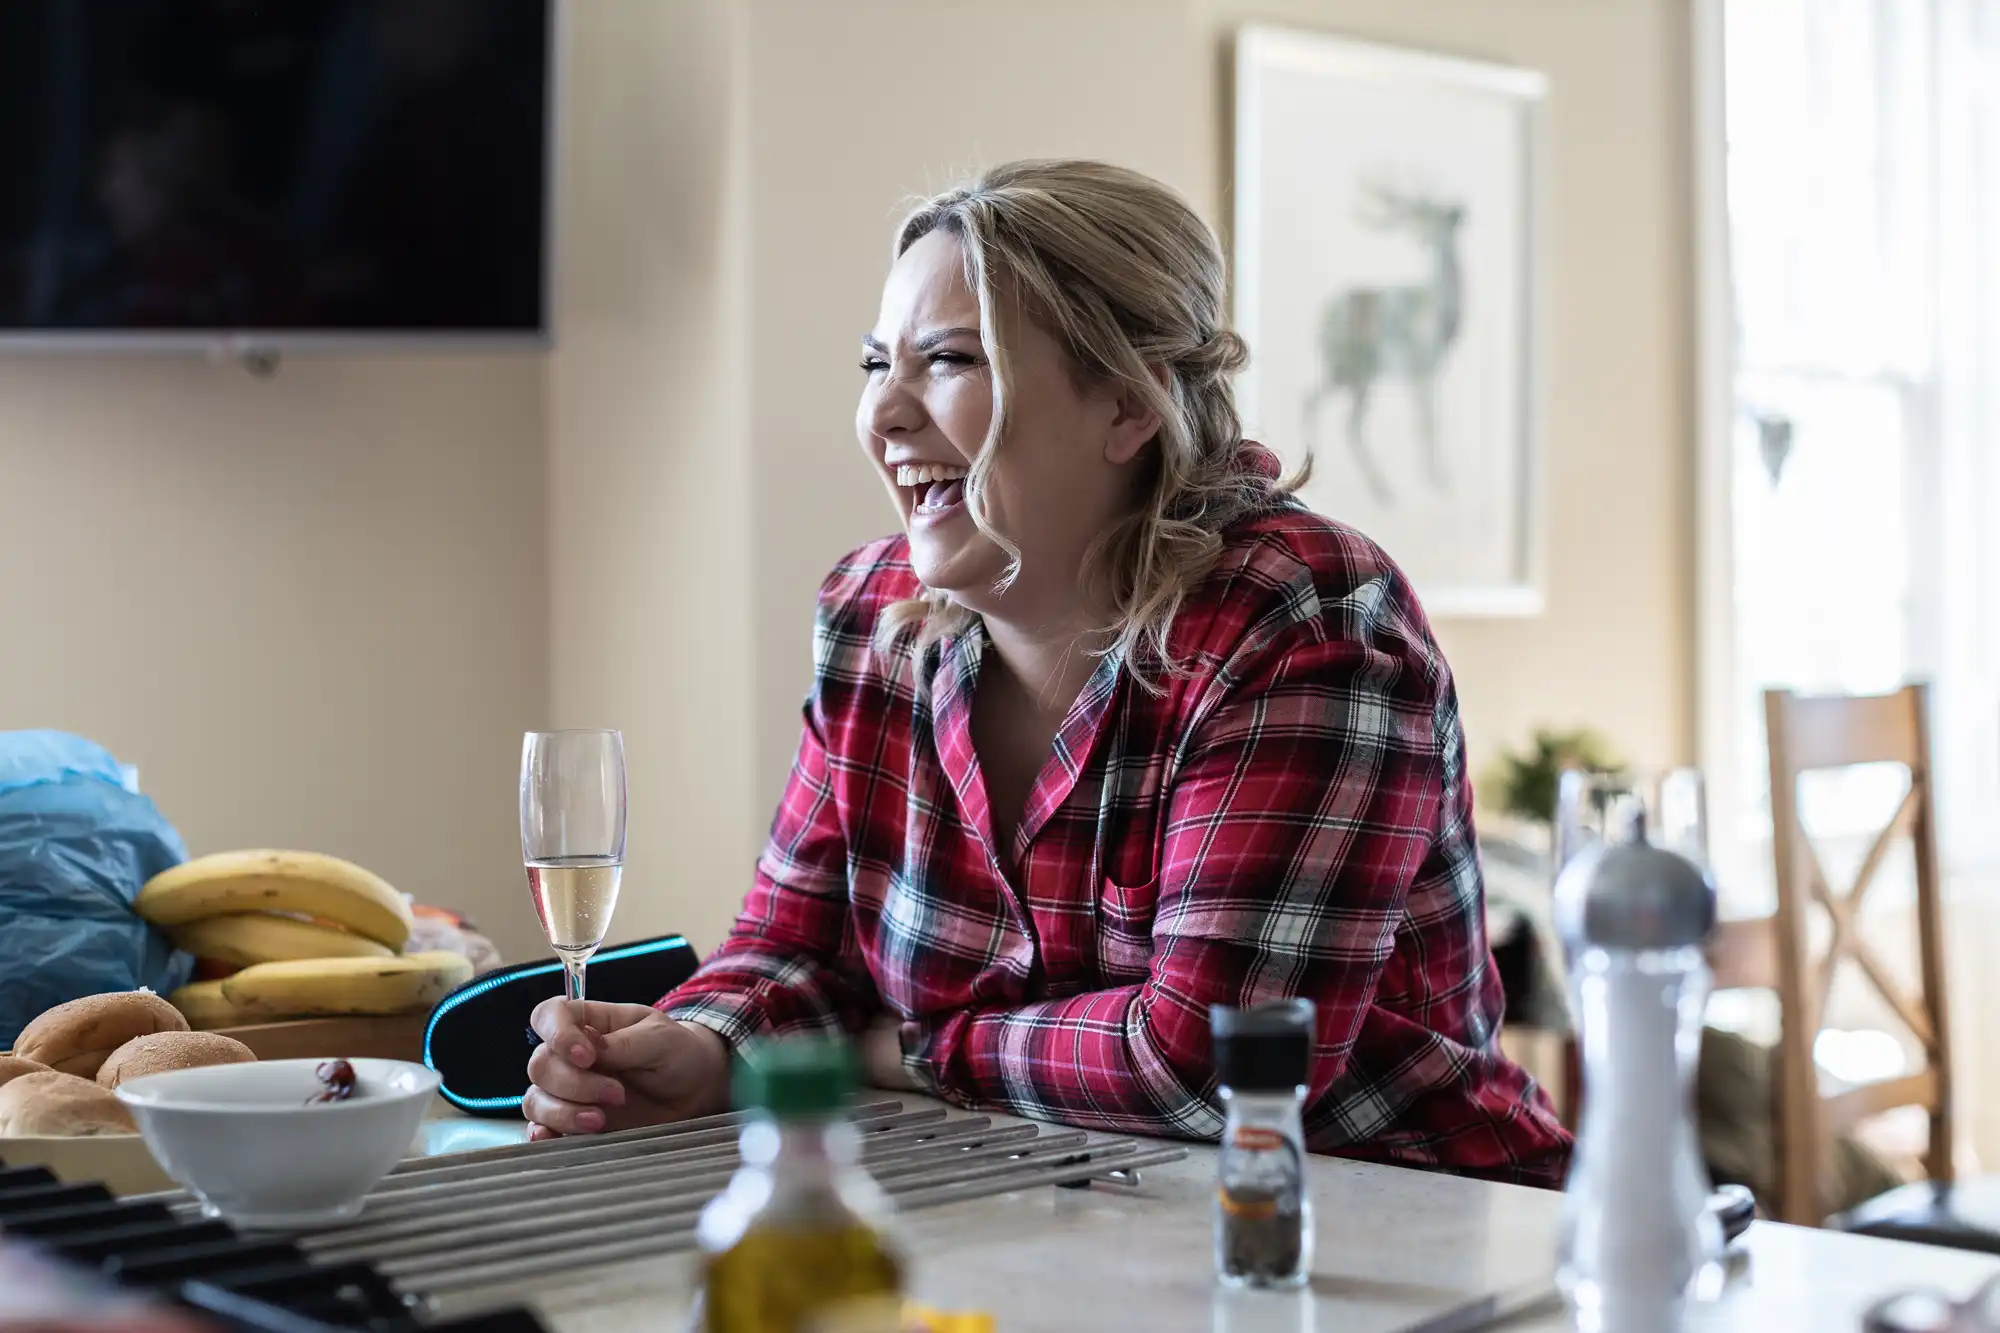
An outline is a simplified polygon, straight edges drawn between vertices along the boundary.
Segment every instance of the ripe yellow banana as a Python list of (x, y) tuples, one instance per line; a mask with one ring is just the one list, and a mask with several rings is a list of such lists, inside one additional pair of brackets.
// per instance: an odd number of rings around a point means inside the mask
[(192, 1028), (202, 1030), (230, 1027), (250, 1020), (223, 996), (220, 981), (207, 981), (188, 984), (172, 991), (165, 998), (182, 1013)]
[(279, 961), (337, 957), (392, 958), (392, 950), (378, 942), (344, 930), (314, 924), (273, 913), (253, 912), (202, 919), (172, 929), (168, 933), (176, 947), (197, 956), (243, 966)]
[(173, 927), (213, 917), (277, 911), (294, 912), (337, 923), (394, 951), (403, 948), (414, 922), (408, 903), (385, 880), (350, 862), (317, 853), (252, 849), (200, 857), (157, 875), (144, 886), (132, 904), (139, 916), (160, 927)]
[(461, 955), (447, 952), (429, 952), (383, 959), (333, 958), (266, 963), (243, 969), (219, 982), (222, 996), (240, 1012), (261, 1020), (283, 1017), (356, 1014), (391, 1015), (426, 1010), (472, 976), (471, 963)]

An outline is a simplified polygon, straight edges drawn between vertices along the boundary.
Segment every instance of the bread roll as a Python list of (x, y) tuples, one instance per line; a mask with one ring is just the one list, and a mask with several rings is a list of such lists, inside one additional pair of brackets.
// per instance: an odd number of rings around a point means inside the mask
[(0, 1087), (0, 1136), (76, 1137), (136, 1133), (136, 1125), (114, 1093), (88, 1079), (53, 1071), (25, 1074)]
[(50, 1008), (25, 1027), (15, 1042), (15, 1055), (41, 1063), (56, 1071), (91, 1079), (114, 1051), (135, 1037), (166, 1031), (186, 1032), (189, 1026), (183, 1015), (163, 998), (145, 990), (98, 994)]
[(0, 1088), (15, 1078), (31, 1073), (49, 1072), (48, 1067), (35, 1061), (9, 1055), (0, 1055)]
[(115, 1089), (123, 1082), (151, 1074), (212, 1065), (252, 1062), (257, 1057), (245, 1044), (219, 1033), (191, 1032), (161, 1032), (135, 1038), (121, 1046), (107, 1059), (96, 1075), (96, 1082), (108, 1089)]

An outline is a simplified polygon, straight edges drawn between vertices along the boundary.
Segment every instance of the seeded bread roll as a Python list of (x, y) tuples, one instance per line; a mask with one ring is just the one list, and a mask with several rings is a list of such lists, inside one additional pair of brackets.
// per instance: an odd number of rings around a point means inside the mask
[(15, 1055), (38, 1062), (58, 1072), (92, 1079), (113, 1052), (135, 1037), (168, 1031), (185, 1032), (190, 1028), (184, 1016), (164, 999), (145, 990), (92, 995), (50, 1008), (23, 1029), (15, 1043)]
[(48, 1067), (35, 1061), (9, 1055), (0, 1055), (0, 1088), (16, 1078), (30, 1073), (51, 1072)]
[(106, 1089), (115, 1089), (124, 1082), (151, 1074), (213, 1065), (254, 1062), (256, 1055), (241, 1042), (218, 1032), (161, 1032), (134, 1038), (118, 1048), (97, 1072), (96, 1081)]
[(126, 1109), (109, 1090), (88, 1079), (53, 1071), (25, 1074), (0, 1087), (0, 1136), (78, 1137), (136, 1133), (136, 1126)]

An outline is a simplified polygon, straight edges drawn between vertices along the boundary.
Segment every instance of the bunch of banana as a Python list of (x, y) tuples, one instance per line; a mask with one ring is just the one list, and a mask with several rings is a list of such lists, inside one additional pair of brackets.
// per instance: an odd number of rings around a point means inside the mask
[(256, 850), (222, 853), (201, 857), (168, 870), (148, 881), (134, 901), (134, 911), (150, 922), (169, 931), (189, 924), (254, 913), (293, 913), (317, 919), (381, 945), (391, 952), (402, 949), (414, 923), (408, 903), (385, 881), (361, 867), (335, 857), (305, 852)]
[(268, 963), (249, 967), (217, 982), (221, 997), (238, 1013), (264, 1020), (286, 1017), (353, 1014), (390, 1015), (427, 1010), (472, 976), (472, 965), (463, 955), (447, 952), (428, 952), (383, 959), (339, 958)]
[(166, 997), (188, 1020), (191, 1027), (204, 1030), (307, 1017), (354, 1015), (388, 1016), (426, 1011), (472, 976), (472, 965), (463, 955), (447, 952), (425, 952), (381, 958), (342, 957), (265, 963), (246, 967), (223, 979), (191, 983), (169, 993)]
[(271, 962), (327, 958), (391, 958), (396, 951), (372, 939), (341, 929), (274, 913), (256, 912), (194, 921), (167, 931), (175, 946), (200, 958), (217, 960), (238, 968)]
[(401, 954), (414, 925), (409, 905), (389, 884), (357, 864), (315, 853), (256, 850), (215, 854), (188, 862), (149, 880), (135, 900), (134, 911), (166, 932), (178, 947), (214, 963), (241, 969), (221, 978), (188, 984), (168, 997), (198, 1029), (297, 1017), (352, 1014), (387, 1015), (424, 1010), (471, 976), (470, 962), (455, 954)]
[(220, 981), (211, 980), (191, 983), (169, 992), (166, 998), (187, 1020), (191, 1028), (198, 1030), (211, 1030), (232, 1027), (253, 1021), (248, 1015), (240, 1013), (221, 993)]

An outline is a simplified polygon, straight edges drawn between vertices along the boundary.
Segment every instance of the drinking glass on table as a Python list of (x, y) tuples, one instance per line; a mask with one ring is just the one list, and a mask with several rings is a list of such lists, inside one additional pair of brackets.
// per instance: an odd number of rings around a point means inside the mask
[(1559, 778), (1555, 826), (1554, 871), (1557, 876), (1581, 850), (1599, 842), (1638, 840), (1679, 854), (1705, 870), (1710, 870), (1704, 784), (1699, 769), (1674, 767), (1647, 778), (1567, 770)]
[(531, 893), (544, 932), (566, 969), (570, 999), (585, 999), (585, 965), (604, 940), (617, 901), (626, 836), (627, 810), (625, 763), (621, 733), (614, 730), (573, 730), (525, 734), (519, 794), (523, 857)]

